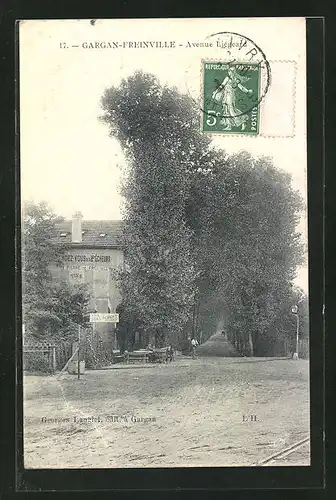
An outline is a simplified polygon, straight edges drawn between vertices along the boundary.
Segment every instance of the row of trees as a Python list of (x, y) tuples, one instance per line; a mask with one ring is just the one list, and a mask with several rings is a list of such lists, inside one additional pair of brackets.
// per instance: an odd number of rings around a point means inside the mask
[[(27, 336), (42, 340), (74, 340), (77, 336), (77, 330), (78, 324), (83, 324), (83, 315), (88, 303), (88, 294), (85, 286), (71, 286), (66, 280), (57, 284), (53, 283), (50, 271), (50, 263), (61, 263), (63, 250), (53, 243), (52, 235), (55, 229), (55, 225), (60, 219), (44, 204), (35, 205), (26, 203), (24, 211), (22, 244), (23, 248), (22, 274), (23, 296), (23, 320), (26, 328)], [(290, 312), (291, 306), (300, 300), (300, 337), (306, 337), (308, 330), (308, 304), (307, 299), (300, 290), (291, 287), (287, 299), (282, 302), (279, 312), (265, 333), (263, 341), (259, 338), (258, 347), (259, 353), (267, 353), (277, 339), (293, 338), (296, 327), (296, 319)], [(189, 323), (184, 318), (182, 332), (197, 335), (202, 332), (211, 332), (216, 326), (221, 309), (217, 306), (216, 295), (207, 298), (212, 301), (207, 305), (198, 298), (198, 305), (194, 301), (192, 314), (188, 315)], [(125, 348), (130, 337), (137, 331), (144, 331), (145, 323), (141, 319), (140, 314), (130, 314), (130, 308), (126, 309), (121, 305), (118, 309), (121, 319), (118, 338), (120, 347)], [(227, 332), (232, 343), (240, 350), (241, 346), (241, 336), (231, 329)], [(122, 282), (125, 275), (121, 274), (121, 282), (127, 293), (127, 282)], [(204, 290), (202, 296), (206, 299)], [(184, 339), (183, 334), (180, 342)]]
[(199, 107), (191, 98), (159, 83), (153, 75), (137, 72), (118, 86), (107, 89), (102, 99), (103, 120), (109, 127), (111, 136), (117, 138), (124, 151), (127, 166), (123, 191), (125, 201), (123, 242), (125, 251), (126, 268), (120, 276), (120, 286), (123, 298), (121, 336), (128, 335), (135, 327), (160, 345), (167, 341), (180, 342), (189, 334), (207, 338), (219, 328), (225, 328), (240, 351), (254, 354), (265, 353), (276, 339), (295, 333), (290, 308), (303, 294), (292, 286), (297, 267), (303, 263), (304, 249), (296, 229), (303, 203), (298, 193), (292, 189), (290, 176), (274, 167), (271, 158), (254, 158), (247, 152), (231, 155), (215, 148), (209, 137), (199, 132)]

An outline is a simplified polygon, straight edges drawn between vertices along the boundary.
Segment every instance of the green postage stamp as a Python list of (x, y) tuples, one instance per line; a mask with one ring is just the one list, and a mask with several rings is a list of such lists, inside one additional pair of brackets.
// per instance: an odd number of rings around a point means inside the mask
[(202, 61), (203, 69), (203, 96), (202, 131), (226, 134), (243, 134), (256, 135), (259, 133), (260, 111), (259, 107), (260, 97), (260, 65), (256, 63), (222, 62)]

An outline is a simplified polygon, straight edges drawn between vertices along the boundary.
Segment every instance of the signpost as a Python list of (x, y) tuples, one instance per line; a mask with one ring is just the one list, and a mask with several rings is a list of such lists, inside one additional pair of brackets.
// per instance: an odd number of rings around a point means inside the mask
[(98, 323), (102, 322), (103, 323), (119, 323), (119, 314), (117, 313), (90, 313), (90, 323)]

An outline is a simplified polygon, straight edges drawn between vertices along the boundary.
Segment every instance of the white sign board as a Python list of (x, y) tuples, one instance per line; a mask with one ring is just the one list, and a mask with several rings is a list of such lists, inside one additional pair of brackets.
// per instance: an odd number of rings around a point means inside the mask
[(90, 313), (90, 322), (93, 323), (101, 323), (99, 322), (108, 323), (118, 323), (119, 321), (119, 314), (117, 313)]

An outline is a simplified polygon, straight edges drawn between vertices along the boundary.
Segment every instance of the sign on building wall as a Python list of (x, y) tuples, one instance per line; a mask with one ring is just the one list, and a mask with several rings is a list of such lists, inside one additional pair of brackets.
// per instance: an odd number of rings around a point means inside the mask
[(66, 262), (77, 263), (110, 263), (111, 261), (111, 257), (110, 255), (106, 255), (94, 253), (80, 254), (74, 254), (70, 253), (72, 254), (65, 254), (64, 257), (64, 261)]
[[(121, 299), (117, 281), (118, 270), (123, 266), (123, 251), (118, 249), (82, 248), (73, 248), (67, 250), (63, 257), (63, 261), (64, 279), (68, 280), (73, 285), (87, 284), (90, 297), (89, 307), (101, 314), (106, 313), (110, 310), (115, 311)], [(99, 320), (99, 328), (111, 329), (114, 325), (110, 324), (118, 322), (118, 319)]]
[(104, 251), (97, 249), (93, 250), (77, 249), (72, 251), (65, 253), (63, 258), (64, 264), (81, 265), (106, 265), (109, 267), (117, 267), (123, 263), (123, 254), (121, 250), (108, 249)]
[(84, 274), (84, 270), (82, 269), (75, 269), (69, 271), (69, 281), (73, 284), (83, 284), (85, 281)]

